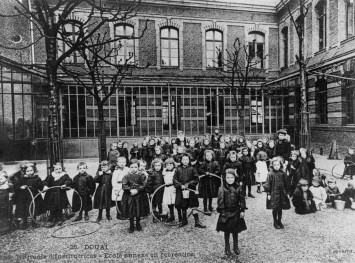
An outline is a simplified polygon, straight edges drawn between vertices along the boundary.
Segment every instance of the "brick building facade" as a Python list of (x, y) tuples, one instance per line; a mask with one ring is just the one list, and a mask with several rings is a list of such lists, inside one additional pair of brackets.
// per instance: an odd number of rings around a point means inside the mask
[[(113, 37), (117, 34), (130, 34), (139, 35), (145, 23), (147, 28), (142, 38), (124, 43), (122, 51), (117, 54), (116, 63), (133, 53), (135, 61), (143, 66), (149, 63), (149, 67), (138, 70), (126, 81), (124, 90), (118, 91), (107, 103), (105, 110), (108, 144), (118, 139), (130, 141), (148, 135), (175, 136), (178, 130), (183, 130), (189, 136), (211, 132), (214, 127), (219, 127), (223, 133), (236, 134), (240, 133), (236, 103), (231, 94), (217, 77), (218, 55), (226, 58), (228, 50), (232, 50), (233, 40), (238, 37), (242, 43), (255, 45), (255, 49), (268, 56), (259, 63), (265, 72), (258, 80), (249, 84), (246, 100), (245, 132), (247, 136), (273, 136), (277, 129), (285, 126), (294, 137), (298, 134), (295, 122), (299, 108), (299, 90), (294, 55), (297, 50), (296, 37), (293, 28), (282, 4), (275, 5), (240, 3), (225, 1), (186, 1), (174, 0), (170, 1), (148, 0), (143, 3), (137, 16), (122, 24), (109, 24), (101, 31)], [(327, 0), (323, 1), (308, 1), (312, 11), (307, 16), (306, 45), (309, 74), (308, 100), (313, 140), (327, 140), (335, 135), (334, 130), (350, 138), (353, 124), (351, 117), (352, 108), (350, 89), (330, 78), (317, 81), (316, 72), (324, 70), (329, 73), (338, 62), (345, 62), (345, 75), (349, 75), (353, 65), (349, 60), (354, 54), (354, 41), (350, 34), (344, 34), (342, 27), (351, 28), (349, 20), (354, 21), (348, 10), (354, 7), (346, 1)], [(15, 67), (19, 57), (10, 51), (2, 49), (1, 70), (1, 97), (4, 106), (0, 111), (0, 128), (2, 132), (2, 140), (7, 147), (3, 151), (3, 159), (45, 158), (40, 155), (46, 152), (47, 125), (46, 121), (47, 107), (46, 89), (43, 81), (37, 73)], [(72, 84), (65, 84), (61, 90), (61, 111), (64, 157), (69, 158), (97, 156), (97, 110), (93, 100), (82, 87)], [(31, 29), (26, 21), (14, 20), (8, 24), (7, 38), (20, 34), (24, 43), (31, 40)], [(21, 60), (42, 64), (45, 60), (43, 43), (38, 41), (31, 52), (21, 53)], [(320, 39), (319, 19), (321, 11), (325, 11), (323, 33), (324, 40)], [(72, 18), (86, 17), (87, 9), (79, 9), (73, 12)], [(25, 151), (14, 151), (17, 145), (24, 145)], [(222, 54), (218, 54), (216, 46), (223, 50)], [(19, 33), (19, 28), (27, 30)], [(37, 39), (34, 31), (32, 39)], [(37, 144), (31, 144), (35, 138)], [(16, 45), (13, 40), (9, 45)]]

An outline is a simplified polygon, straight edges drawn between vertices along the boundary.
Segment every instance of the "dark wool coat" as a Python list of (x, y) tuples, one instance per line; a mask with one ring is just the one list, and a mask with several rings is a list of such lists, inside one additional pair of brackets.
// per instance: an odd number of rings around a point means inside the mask
[[(10, 176), (8, 180), (11, 185), (15, 185), (19, 179), (20, 181), (23, 175), (22, 171), (20, 171), (22, 170), (18, 171), (14, 174), (11, 176)], [(16, 203), (16, 197), (17, 199), (16, 192), (15, 190), (14, 195), (12, 199), (13, 202)]]
[(247, 229), (245, 222), (245, 220), (240, 218), (240, 213), (245, 211), (246, 206), (245, 201), (244, 195), (241, 187), (236, 184), (223, 186), (219, 187), (217, 203), (218, 205), (217, 210), (220, 214), (218, 220), (216, 230), (226, 232), (237, 232), (239, 233)]
[(267, 147), (266, 150), (266, 154), (267, 152), (268, 159), (270, 159), (270, 160), (275, 157), (275, 147), (273, 148)]
[[(221, 186), (221, 180), (213, 176), (208, 175), (201, 178), (199, 182), (199, 197), (206, 198), (213, 198), (217, 197), (219, 187)], [(207, 172), (220, 176), (220, 167), (217, 161), (208, 161), (206, 160), (199, 165), (198, 172), (200, 176), (205, 175), (206, 171)]]
[(109, 162), (110, 168), (110, 169), (114, 169), (117, 165), (117, 158), (119, 155), (119, 151), (117, 150), (112, 150), (110, 149), (107, 155), (107, 161)]
[(351, 155), (347, 154), (344, 158), (345, 169), (344, 170), (343, 175), (350, 175), (352, 177), (354, 174), (355, 176), (355, 154)]
[[(51, 189), (47, 190), (47, 191), (44, 198), (46, 209), (52, 211), (60, 209), (65, 209), (69, 207), (69, 203), (66, 191), (69, 189), (62, 189), (58, 187)], [(72, 180), (67, 174), (63, 173), (63, 176), (59, 178), (59, 179), (55, 181), (53, 176), (51, 175), (47, 176), (47, 177), (44, 181), (44, 185), (48, 187), (67, 185), (65, 186), (70, 187), (72, 186)]]
[(242, 168), (242, 164), (238, 159), (234, 162), (228, 160), (223, 167), (222, 172), (222, 177), (225, 178), (225, 174), (226, 170), (230, 168), (236, 170), (240, 182), (241, 181), (243, 180)]
[(274, 150), (274, 156), (281, 156), (284, 160), (288, 160), (290, 156), (291, 152), (291, 145), (288, 141), (284, 139), (285, 140), (278, 140), (280, 139), (276, 140)]
[[(332, 189), (328, 187), (326, 187), (327, 198), (326, 203), (332, 203), (334, 206), (334, 201), (336, 200), (340, 200), (341, 198), (340, 192), (337, 186), (336, 186)], [(337, 196), (330, 196), (331, 194)]]
[(129, 162), (129, 156), (128, 149), (126, 148), (122, 148), (124, 147), (118, 149), (119, 155), (119, 157), (125, 157), (126, 159), (127, 165)]
[(295, 212), (298, 214), (304, 214), (313, 213), (317, 211), (317, 209), (315, 203), (313, 199), (313, 195), (311, 191), (309, 190), (307, 190), (307, 202), (311, 200), (311, 204), (309, 206), (309, 210), (307, 210), (306, 205), (303, 194), (303, 190), (299, 188), (297, 188), (294, 193), (293, 195), (292, 202), (295, 208)]
[(267, 152), (266, 151), (266, 147), (262, 146), (264, 147), (260, 148), (256, 147), (254, 152), (253, 156), (256, 160), (257, 154), (261, 151)]
[(173, 183), (176, 189), (176, 198), (175, 202), (176, 208), (182, 208), (186, 209), (190, 207), (192, 208), (200, 206), (199, 205), (198, 197), (194, 192), (190, 191), (188, 199), (183, 198), (183, 195), (181, 187), (183, 185), (187, 185), (187, 187), (193, 190), (196, 190), (196, 187), (199, 181), (198, 173), (196, 168), (191, 166), (187, 166), (185, 167), (181, 165), (180, 166), (176, 168), (175, 174), (173, 178)]
[[(14, 189), (17, 194), (16, 203), (16, 207), (15, 216), (19, 218), (29, 217), (29, 207), (32, 200), (32, 197), (28, 190), (29, 189), (34, 197), (41, 191), (43, 190), (44, 185), (42, 181), (37, 174), (36, 174), (31, 177), (26, 177), (22, 176), (14, 185)], [(38, 215), (44, 213), (44, 205), (42, 196), (39, 194), (35, 200), (35, 214), (33, 215)], [(21, 186), (23, 186), (26, 185), (28, 189), (21, 189)]]
[[(219, 134), (214, 133), (213, 135), (212, 133), (211, 140), (211, 145), (213, 142), (217, 142), (218, 143), (217, 148), (219, 148), (219, 143), (222, 136), (222, 134), (217, 133)], [(216, 137), (217, 139), (217, 140), (215, 139)], [(213, 148), (213, 145), (212, 146)]]
[(171, 157), (173, 152), (173, 147), (172, 145), (168, 143), (164, 143), (162, 146), (162, 148), (164, 152), (164, 154), (168, 156), (169, 157)]
[(288, 194), (292, 195), (295, 190), (298, 183), (301, 178), (299, 169), (300, 163), (298, 159), (294, 160), (290, 160), (287, 165), (286, 169), (288, 172), (287, 180)]
[(173, 156), (173, 160), (174, 158), (175, 163), (181, 163), (181, 159), (183, 155), (184, 154), (178, 153), (177, 154)]
[(219, 146), (220, 141), (218, 140), (219, 141), (215, 141), (214, 139), (212, 140), (211, 141), (211, 148), (212, 146), (213, 150), (215, 150), (219, 149), (220, 145)]
[(196, 147), (192, 148), (190, 147), (186, 149), (186, 153), (188, 153), (191, 157), (190, 161), (193, 162), (193, 161), (197, 161), (199, 158), (199, 153), (200, 153), (199, 149), (195, 148)]
[(266, 182), (264, 186), (265, 192), (266, 192), (271, 195), (270, 204), (270, 208), (273, 209), (290, 209), (290, 203), (287, 194), (287, 187), (286, 174), (285, 172), (281, 170), (277, 171), (271, 170), (268, 175)]
[(216, 155), (216, 160), (219, 164), (220, 168), (223, 168), (224, 164), (225, 164), (228, 152), (229, 152), (228, 149), (224, 148), (226, 149), (219, 149), (215, 151)]
[(351, 202), (350, 198), (354, 198), (352, 199), (355, 200), (355, 189), (346, 188), (343, 193), (342, 195), (342, 199), (346, 202), (345, 204), (345, 208), (351, 208)]
[(239, 160), (241, 163), (241, 169), (243, 176), (242, 175), (243, 181), (243, 183), (246, 185), (255, 185), (255, 176), (254, 174), (256, 171), (255, 159), (253, 157), (244, 155), (240, 157)]
[(148, 162), (149, 158), (149, 150), (148, 146), (143, 146), (139, 149), (140, 151), (140, 155), (141, 159), (147, 162)]
[(137, 147), (132, 147), (130, 151), (130, 157), (131, 155), (130, 161), (131, 159), (135, 159), (139, 160), (141, 158), (140, 153), (140, 149)]
[(183, 139), (181, 139), (177, 137), (175, 142), (177, 142), (175, 143), (179, 146), (186, 146), (186, 145), (187, 140), (185, 136)]
[(94, 196), (94, 209), (109, 209), (115, 204), (111, 201), (112, 189), (112, 173), (110, 170), (106, 172), (100, 171), (97, 172), (95, 177), (94, 178), (94, 182), (99, 184), (98, 185)]
[(300, 157), (298, 158), (299, 162), (299, 165), (297, 173), (299, 177), (304, 179), (308, 181), (308, 182), (310, 186), (312, 181), (313, 175), (313, 170), (315, 167), (315, 161), (313, 157), (308, 157), (305, 159), (304, 159)]
[(155, 153), (155, 145), (151, 146), (148, 146), (148, 160), (146, 160), (148, 164), (148, 166), (149, 168), (153, 159), (153, 157)]
[[(146, 184), (146, 189), (147, 193), (152, 194), (156, 191), (155, 190), (164, 184), (164, 177), (162, 173), (162, 170), (158, 171), (154, 170), (150, 170), (148, 174), (148, 178)], [(164, 192), (164, 188), (162, 187), (156, 192), (152, 201), (153, 208), (154, 206), (155, 208), (158, 204), (162, 204), (163, 196)]]
[[(96, 185), (95, 185), (93, 177), (85, 172), (86, 173), (80, 174), (80, 173), (76, 175), (73, 179), (73, 187), (79, 194), (82, 200), (82, 210), (84, 211), (88, 211), (92, 210), (92, 195), (94, 194)], [(79, 211), (80, 207), (80, 199), (78, 195), (74, 191), (73, 196), (72, 208), (73, 212), (75, 212)]]
[[(121, 216), (125, 218), (142, 217), (148, 216), (150, 212), (148, 196), (145, 190), (145, 179), (146, 179), (144, 174), (140, 172), (134, 174), (132, 173), (127, 174), (123, 179), (122, 188), (124, 191), (121, 204), (122, 206), (122, 212)], [(133, 188), (139, 191), (136, 195), (132, 196), (130, 192)]]
[(10, 189), (11, 188), (6, 188), (8, 189), (0, 189), (0, 234), (2, 230), (2, 229), (8, 226), (10, 215), (11, 212), (9, 211), (12, 211), (12, 206), (9, 199)]

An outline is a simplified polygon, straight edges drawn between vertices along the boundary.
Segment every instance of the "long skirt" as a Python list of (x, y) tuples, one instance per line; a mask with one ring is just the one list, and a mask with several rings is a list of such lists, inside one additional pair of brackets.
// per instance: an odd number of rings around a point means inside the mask
[(142, 217), (148, 216), (150, 212), (149, 203), (148, 197), (146, 192), (144, 191), (141, 192), (136, 195), (132, 196), (130, 193), (125, 191), (123, 194), (122, 201), (121, 206), (122, 204), (122, 212), (121, 216), (125, 218)]
[(244, 218), (240, 218), (240, 212), (236, 210), (235, 211), (229, 212), (228, 212), (223, 216), (220, 214), (217, 222), (216, 231), (228, 232), (232, 233), (233, 232), (237, 232), (239, 233), (247, 229), (247, 227)]

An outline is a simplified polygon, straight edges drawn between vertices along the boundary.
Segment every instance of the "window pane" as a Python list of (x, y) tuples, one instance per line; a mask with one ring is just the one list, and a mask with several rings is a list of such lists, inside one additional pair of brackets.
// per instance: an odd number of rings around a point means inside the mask
[(178, 31), (174, 29), (170, 29), (170, 37), (173, 38), (178, 38)]
[(10, 94), (4, 94), (3, 97), (3, 103), (4, 113), (3, 111), (4, 117), (4, 121), (5, 135), (6, 137), (11, 139), (13, 138), (13, 134), (12, 125), (13, 124), (12, 117), (12, 99)]
[(207, 43), (206, 41), (206, 50), (209, 51), (214, 50), (215, 47), (214, 42), (212, 42), (208, 41)]
[(177, 49), (178, 47), (178, 41), (171, 40), (171, 48), (173, 49)]
[(166, 57), (164, 58), (169, 57), (169, 50), (167, 49), (162, 49), (162, 57)]
[(174, 58), (178, 58), (178, 49), (171, 49), (171, 57)]
[(207, 31), (206, 34), (206, 40), (213, 40), (213, 31)]
[(214, 61), (213, 63), (213, 58), (207, 58), (207, 66), (212, 67), (216, 66), (215, 65)]
[(166, 58), (162, 57), (162, 59), (161, 63), (163, 66), (167, 66), (168, 64), (168, 58)]
[(127, 26), (126, 27), (126, 34), (124, 35), (131, 36), (133, 35), (133, 27)]
[(161, 43), (161, 47), (162, 49), (166, 49), (169, 48), (169, 40), (162, 40)]
[(214, 55), (215, 52), (213, 51), (207, 51), (206, 54), (206, 58), (211, 59), (213, 59)]
[(171, 60), (171, 66), (178, 66), (178, 58), (176, 57), (177, 58), (172, 57)]
[(124, 35), (124, 30), (123, 26), (116, 26), (116, 33), (115, 31), (116, 36), (120, 36)]
[(168, 29), (166, 28), (164, 29), (162, 29), (161, 32), (161, 37), (166, 38), (170, 37), (169, 36), (168, 33)]
[(221, 32), (217, 31), (213, 31), (215, 32), (215, 40), (223, 41), (222, 40), (222, 36)]

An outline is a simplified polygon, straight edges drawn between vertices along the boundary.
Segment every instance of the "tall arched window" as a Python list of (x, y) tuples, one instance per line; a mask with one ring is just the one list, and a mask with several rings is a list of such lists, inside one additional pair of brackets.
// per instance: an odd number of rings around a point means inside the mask
[(355, 34), (355, 23), (354, 19), (355, 15), (354, 2), (354, 0), (347, 0), (346, 11), (346, 28), (347, 36), (348, 38), (354, 36)]
[(135, 59), (134, 54), (135, 44), (134, 39), (131, 38), (134, 37), (134, 28), (131, 26), (126, 24), (122, 24), (120, 25), (115, 25), (115, 39), (120, 39), (116, 42), (117, 54), (117, 58), (116, 63), (119, 64), (134, 64)]
[[(63, 53), (67, 52), (76, 42), (78, 38), (82, 32), (83, 28), (83, 24), (79, 21), (75, 20), (69, 20), (62, 28), (61, 36), (62, 40), (59, 46), (59, 51)], [(79, 52), (71, 52), (70, 56), (65, 59), (65, 63), (82, 63), (84, 62), (82, 57), (80, 56)]]
[(319, 50), (325, 49), (326, 48), (327, 40), (326, 35), (327, 37), (327, 32), (326, 13), (326, 1), (324, 0), (318, 3), (316, 7), (316, 11), (318, 26), (318, 34)]
[(222, 61), (223, 41), (223, 35), (221, 31), (212, 29), (213, 30), (210, 30), (206, 31), (206, 63), (207, 67), (222, 67)]
[(265, 36), (262, 32), (258, 32), (254, 31), (249, 33), (248, 38), (248, 49), (249, 53), (248, 53), (252, 60), (253, 64), (252, 66), (255, 68), (264, 68), (265, 61), (265, 56), (264, 52), (265, 46)]
[(165, 27), (167, 28), (162, 28), (160, 33), (161, 47), (161, 66), (170, 66), (175, 67), (179, 66), (179, 39), (178, 30), (174, 28), (170, 27)]
[(288, 66), (288, 40), (288, 27), (284, 27), (281, 32), (282, 42), (282, 58), (283, 66), (286, 67)]

